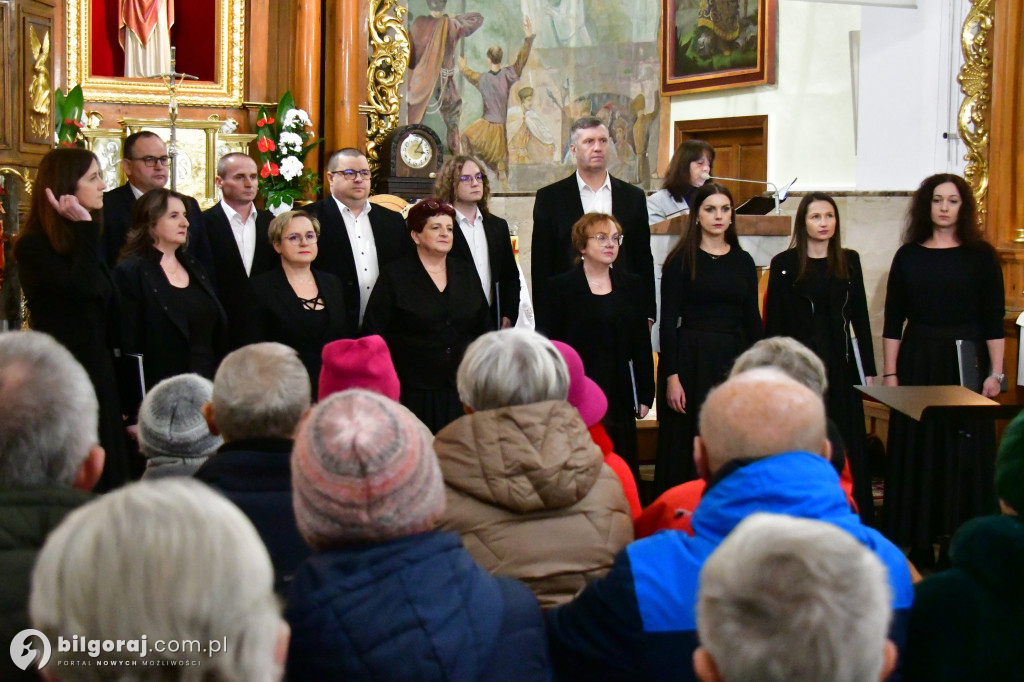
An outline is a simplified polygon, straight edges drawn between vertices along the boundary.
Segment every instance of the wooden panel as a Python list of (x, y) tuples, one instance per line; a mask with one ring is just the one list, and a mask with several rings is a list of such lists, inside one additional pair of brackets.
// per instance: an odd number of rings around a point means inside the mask
[[(758, 181), (767, 180), (767, 116), (745, 116), (675, 122), (674, 142), (676, 147), (688, 139), (698, 139), (708, 142), (715, 150), (714, 176), (740, 178)], [(749, 198), (766, 191), (765, 185), (724, 181), (724, 185), (729, 188), (737, 205)]]
[(15, 50), (16, 41), (14, 37), (16, 29), (13, 6), (4, 2), (0, 2), (0, 59), (2, 59), (2, 68), (0, 68), (0, 92), (5, 93), (0, 99), (0, 152), (10, 149), (16, 136), (12, 106), (13, 101), (18, 98), (9, 95), (14, 92), (14, 75), (17, 70), (14, 65), (17, 64), (17, 54)]
[(991, 133), (989, 153), (988, 223), (986, 227), (991, 242), (1014, 249), (1024, 248), (1024, 124), (1024, 100), (1021, 95), (1024, 90), (1024, 3), (1008, 0), (998, 0), (996, 4), (996, 14), (994, 23), (991, 122)]
[(52, 46), (54, 41), (52, 16), (37, 13), (40, 8), (33, 3), (26, 3), (21, 12), (19, 54), (21, 62), (21, 137), (20, 149), (24, 152), (44, 153), (50, 147), (53, 136), (53, 63)]

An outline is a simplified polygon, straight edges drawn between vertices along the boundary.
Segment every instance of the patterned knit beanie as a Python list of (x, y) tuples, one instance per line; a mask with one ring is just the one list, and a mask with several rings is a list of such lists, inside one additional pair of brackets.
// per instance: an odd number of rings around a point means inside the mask
[(138, 418), (139, 451), (146, 457), (156, 456), (190, 458), (207, 457), (215, 453), (223, 442), (221, 437), (212, 435), (201, 412), (201, 406), (212, 399), (213, 383), (198, 374), (183, 374), (168, 378), (160, 382), (148, 392), (140, 407)]
[(316, 406), (300, 427), (291, 458), (294, 504), (298, 529), (308, 544), (317, 550), (363, 542), (380, 542), (431, 530), (445, 508), (444, 484), (429, 430), (408, 409), (385, 397), (365, 390), (348, 390), (330, 396)]
[(1024, 411), (1011, 422), (1004, 432), (997, 456), (995, 468), (995, 485), (997, 496), (1010, 506), (1019, 514), (1024, 516)]

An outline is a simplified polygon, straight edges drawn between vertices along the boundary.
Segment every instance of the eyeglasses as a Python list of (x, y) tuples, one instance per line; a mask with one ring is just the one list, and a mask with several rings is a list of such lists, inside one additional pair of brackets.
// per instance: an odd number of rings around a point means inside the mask
[(460, 175), (458, 178), (460, 182), (466, 184), (470, 184), (474, 180), (481, 182), (483, 181), (484, 177), (483, 173), (478, 173), (474, 175)]
[(147, 155), (142, 157), (129, 157), (129, 160), (136, 161), (141, 161), (148, 167), (155, 167), (158, 165), (168, 166), (170, 161), (170, 156), (166, 155), (158, 157)]
[(355, 170), (351, 169), (345, 169), (347, 170), (329, 171), (328, 175), (335, 175), (339, 174), (345, 177), (346, 179), (351, 180), (357, 175), (363, 179), (368, 179), (371, 175), (371, 171), (368, 169)]
[(290, 234), (283, 238), (286, 241), (293, 245), (297, 245), (304, 241), (307, 243), (316, 243), (318, 238), (317, 233), (311, 231), (304, 234), (296, 233)]
[(613, 241), (616, 245), (621, 245), (624, 239), (624, 234), (618, 234), (611, 236), (602, 233), (602, 234), (593, 235), (587, 239), (597, 240), (599, 244), (603, 246)]

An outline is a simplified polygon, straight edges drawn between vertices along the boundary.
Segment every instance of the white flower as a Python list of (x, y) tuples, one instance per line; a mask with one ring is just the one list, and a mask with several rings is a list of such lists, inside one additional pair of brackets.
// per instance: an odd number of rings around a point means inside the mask
[(270, 212), (275, 216), (277, 216), (284, 212), (292, 210), (292, 203), (285, 203), (283, 202), (277, 205), (270, 205), (269, 208)]
[(282, 153), (287, 153), (290, 149), (296, 153), (301, 152), (303, 144), (303, 138), (296, 133), (284, 131), (280, 134), (278, 146)]
[(286, 129), (294, 126), (297, 122), (304, 126), (310, 126), (313, 124), (304, 110), (294, 108), (287, 111), (284, 116), (282, 123), (282, 127)]
[(291, 156), (287, 156), (281, 161), (280, 168), (280, 174), (286, 181), (290, 181), (295, 178), (301, 175), (303, 171), (303, 164), (297, 157)]

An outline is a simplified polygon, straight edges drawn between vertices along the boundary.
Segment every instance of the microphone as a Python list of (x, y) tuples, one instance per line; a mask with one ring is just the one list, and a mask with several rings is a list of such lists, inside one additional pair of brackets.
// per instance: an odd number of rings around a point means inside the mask
[(767, 181), (745, 179), (741, 178), (736, 178), (713, 176), (705, 172), (700, 175), (706, 181), (711, 180), (737, 182), (764, 185), (770, 189), (775, 202), (775, 215), (781, 215), (780, 205), (780, 201), (784, 199), (786, 191), (795, 183), (796, 178), (783, 188), (782, 193), (775, 184)]

